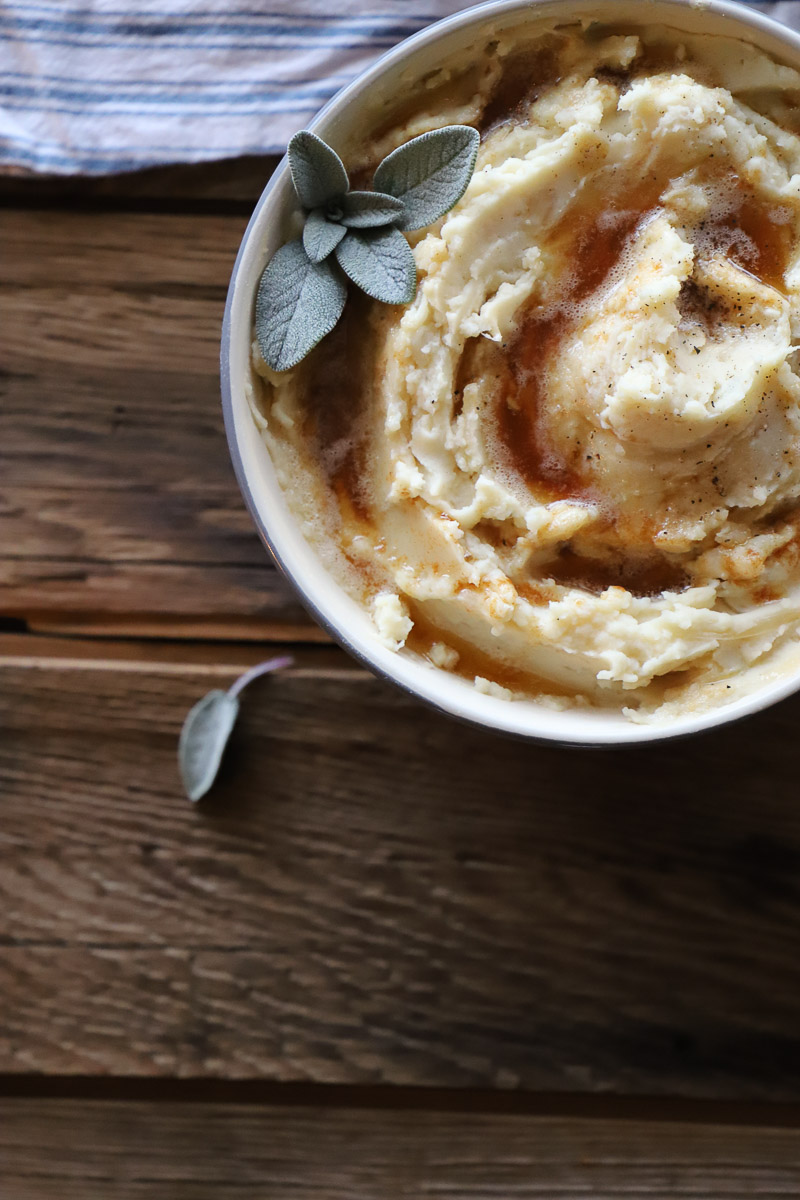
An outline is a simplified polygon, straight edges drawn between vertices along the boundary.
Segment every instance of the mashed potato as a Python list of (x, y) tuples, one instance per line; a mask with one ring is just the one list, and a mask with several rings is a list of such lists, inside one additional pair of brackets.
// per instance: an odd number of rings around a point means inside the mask
[(737, 41), (679, 37), (659, 29), (626, 32), (562, 28), (523, 48), (498, 43), (476, 50), (466, 95), (462, 75), (436, 80), (437, 112), (422, 104), (373, 145), (372, 160), (425, 128), (467, 119), (485, 132), (475, 173), (463, 200), (436, 226), (414, 236), (420, 283), (412, 305), (394, 309), (353, 295), (341, 325), (295, 371), (275, 376), (254, 353), (253, 408), (303, 531), (344, 585), (368, 608), (386, 645), (457, 673), (496, 695), (625, 711), (634, 720), (658, 720), (739, 695), (781, 662), (800, 630), (800, 385), (794, 351), (800, 320), (800, 139), (790, 128), (800, 76)]

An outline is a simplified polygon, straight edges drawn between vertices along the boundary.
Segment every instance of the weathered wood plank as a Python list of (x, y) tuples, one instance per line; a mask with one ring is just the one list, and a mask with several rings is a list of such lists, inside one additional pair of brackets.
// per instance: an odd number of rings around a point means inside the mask
[(800, 1099), (800, 964), (800, 827), (794, 748), (800, 698), (735, 728), (664, 748), (587, 753), (529, 746), (458, 726), (359, 671), (290, 673), (254, 684), (214, 798), (193, 809), (178, 795), (175, 740), (187, 707), (210, 685), (203, 673), (34, 667), (5, 657), (0, 668), (0, 1059), (1, 1071), (528, 1087), (532, 1089), (795, 1100)]
[(77, 632), (119, 636), (214, 637), (241, 640), (329, 640), (322, 630), (310, 624), (305, 611), (277, 571), (265, 567), (233, 565), (217, 571), (213, 565), (92, 562), (79, 558), (64, 562), (36, 558), (0, 562), (0, 596), (8, 595), (0, 607), (0, 615), (25, 619), (32, 630), (68, 633)]
[(168, 1195), (171, 1200), (230, 1200), (357, 1200), (381, 1196), (409, 1200), (432, 1194), (444, 1200), (504, 1200), (508, 1199), (618, 1200), (621, 1195), (648, 1200), (735, 1200), (738, 1196), (771, 1200), (800, 1194), (800, 1131), (787, 1129), (436, 1112), (196, 1104), (17, 1100), (0, 1102), (0, 1190), (6, 1200), (143, 1200)]
[(109, 288), (122, 294), (140, 295), (148, 288), (169, 289), (172, 296), (180, 286), (199, 288), (216, 300), (225, 291), (231, 267), (247, 222), (243, 216), (176, 214), (120, 213), (10, 210), (3, 213), (4, 250), (0, 265), (0, 283), (5, 287), (77, 290)]
[(219, 402), (218, 342), (227, 278), (244, 225), (243, 217), (168, 215), (8, 213), (0, 226), (0, 321), (4, 329), (0, 389), (0, 616), (20, 617), (41, 628), (102, 627), (107, 616), (128, 618), (131, 630), (176, 636), (214, 627), (220, 636), (282, 635), (280, 626), (290, 626), (290, 636), (311, 624), (286, 583), (271, 566), (242, 504), (230, 465)]
[(0, 204), (20, 206), (34, 205), (62, 209), (77, 208), (112, 209), (126, 211), (145, 211), (173, 206), (184, 211), (226, 211), (235, 206), (245, 209), (255, 203), (279, 160), (274, 156), (245, 156), (240, 158), (195, 164), (182, 164), (100, 177), (28, 176), (0, 176)]
[(229, 681), (231, 672), (242, 671), (276, 655), (297, 654), (295, 675), (312, 672), (315, 676), (330, 670), (338, 674), (347, 670), (363, 675), (364, 671), (351, 657), (331, 644), (312, 649), (305, 645), (298, 649), (222, 641), (112, 639), (92, 637), (66, 637), (0, 633), (0, 667), (25, 668), (48, 671), (67, 670), (99, 670), (115, 673), (134, 671), (140, 674), (163, 670), (207, 676)]

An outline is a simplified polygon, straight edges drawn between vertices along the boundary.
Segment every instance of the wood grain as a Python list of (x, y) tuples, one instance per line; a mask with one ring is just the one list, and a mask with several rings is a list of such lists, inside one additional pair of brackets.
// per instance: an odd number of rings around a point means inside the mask
[(82, 1102), (16, 1100), (0, 1102), (0, 1189), (5, 1200), (142, 1200), (166, 1196), (179, 1200), (332, 1200), (411, 1199), (434, 1194), (442, 1200), (506, 1200), (510, 1195), (525, 1200), (617, 1200), (624, 1195), (646, 1200), (735, 1200), (738, 1196), (772, 1200), (800, 1194), (800, 1133), (796, 1130), (477, 1114), (311, 1108)]
[[(195, 675), (212, 675), (229, 682), (231, 674), (261, 663), (272, 653), (283, 655), (296, 652), (292, 646), (271, 647), (243, 642), (178, 640), (87, 638), (0, 633), (0, 667), (27, 668), (43, 671), (78, 670), (82, 672), (96, 670), (115, 673), (133, 671), (140, 674), (163, 670)], [(302, 672), (351, 671), (361, 675), (363, 671), (355, 661), (330, 644), (311, 649), (305, 645), (298, 649), (296, 675)]]
[(303, 668), (253, 685), (214, 797), (194, 809), (179, 796), (174, 744), (187, 707), (210, 685), (203, 672), (158, 664), (141, 671), (19, 661), (6, 654), (0, 669), (0, 1070), (13, 1073), (102, 1074), (402, 1083), (796, 1101), (800, 1095), (800, 964), (800, 828), (794, 747), (800, 698), (726, 731), (659, 748), (591, 753), (529, 746), (456, 725), (349, 665)]
[(0, 205), (68, 210), (72, 208), (139, 212), (161, 210), (221, 212), (236, 208), (246, 211), (254, 205), (279, 160), (276, 156), (244, 156), (239, 158), (194, 164), (181, 164), (99, 177), (29, 176), (0, 176)]
[(269, 562), (242, 503), (231, 469), (222, 423), (218, 374), (219, 333), (228, 275), (245, 223), (243, 218), (178, 214), (75, 213), (19, 212), (4, 212), (0, 236), (0, 320), (4, 329), (0, 382), (0, 617), (14, 617), (42, 629), (102, 628), (110, 615), (114, 630), (181, 636), (215, 629), (217, 636), (293, 636), (311, 624), (292, 592)]

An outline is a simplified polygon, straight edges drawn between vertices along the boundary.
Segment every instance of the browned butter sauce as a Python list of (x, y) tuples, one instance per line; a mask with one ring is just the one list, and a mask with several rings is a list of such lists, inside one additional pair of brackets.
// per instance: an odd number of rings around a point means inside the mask
[(595, 292), (606, 280), (619, 261), (632, 234), (652, 210), (663, 187), (658, 181), (644, 180), (635, 193), (625, 198), (624, 207), (600, 206), (596, 200), (571, 213), (552, 236), (558, 252), (572, 269), (554, 303), (546, 307), (536, 303), (524, 314), (516, 334), (506, 348), (507, 372), (497, 400), (496, 416), (498, 436), (510, 463), (540, 499), (548, 501), (586, 495), (589, 485), (581, 469), (579, 451), (570, 463), (561, 458), (549, 443), (542, 418), (546, 394), (546, 367), (574, 323), (573, 308)]
[[(546, 368), (574, 323), (568, 311), (601, 287), (617, 265), (633, 233), (655, 211), (662, 184), (645, 181), (621, 210), (610, 206), (599, 211), (573, 213), (566, 240), (557, 230), (555, 237), (565, 239), (566, 260), (572, 263), (572, 274), (557, 301), (549, 307), (534, 304), (523, 317), (507, 349), (508, 372), (497, 405), (498, 434), (510, 462), (536, 494), (547, 501), (584, 495), (588, 485), (580, 468), (581, 457), (577, 452), (573, 463), (559, 459), (548, 442), (541, 415), (546, 397)], [(781, 211), (770, 210), (742, 185), (738, 185), (735, 207), (721, 217), (703, 222), (703, 235), (712, 243), (726, 244), (729, 257), (764, 283), (781, 290), (794, 230)]]
[[(574, 270), (557, 303), (547, 308), (534, 304), (522, 318), (516, 335), (506, 349), (502, 386), (495, 413), (498, 439), (510, 465), (544, 501), (589, 495), (590, 487), (579, 448), (569, 463), (557, 455), (549, 444), (542, 416), (546, 403), (546, 368), (572, 324), (564, 309), (581, 302), (604, 284), (636, 229), (653, 211), (668, 180), (643, 179), (637, 188), (605, 203), (586, 203), (552, 235)], [(364, 334), (370, 302), (352, 287), (343, 319), (307, 360), (305, 391), (308, 428), (334, 491), (362, 521), (369, 519), (369, 499), (365, 484), (366, 448), (360, 420), (368, 405)], [(780, 288), (792, 239), (792, 228), (781, 214), (771, 213), (741, 186), (737, 206), (717, 223), (731, 240), (730, 255), (753, 275)], [(523, 109), (560, 79), (559, 37), (551, 36), (510, 55), (479, 122), (484, 134), (507, 120), (518, 119)], [(674, 47), (646, 46), (627, 72), (607, 72), (621, 88), (641, 71), (664, 69), (674, 61)], [(468, 343), (456, 380), (455, 412), (459, 411), (461, 394), (472, 373)], [(598, 27), (597, 36), (605, 36), (612, 29)]]
[(534, 47), (523, 48), (510, 55), (505, 62), (502, 72), (483, 110), (478, 127), (483, 138), (513, 117), (522, 117), (524, 109), (528, 107), (547, 90), (560, 80), (560, 70), (557, 38), (551, 38), (541, 42)]
[[(506, 370), (497, 373), (502, 383), (497, 392), (495, 414), (496, 432), (509, 464), (541, 500), (593, 498), (592, 487), (583, 449), (578, 446), (569, 461), (555, 449), (546, 431), (547, 367), (573, 325), (570, 309), (604, 285), (637, 228), (655, 211), (662, 184), (652, 180), (643, 182), (622, 208), (573, 213), (572, 226), (565, 231), (573, 271), (558, 301), (547, 308), (534, 304), (524, 316), (516, 334), (506, 348)], [(724, 248), (730, 258), (761, 281), (781, 291), (792, 240), (792, 229), (784, 212), (760, 203), (743, 183), (734, 181), (734, 202), (727, 212), (704, 222), (703, 240)], [(690, 580), (680, 565), (658, 553), (621, 562), (612, 555), (602, 560), (579, 556), (567, 545), (541, 572), (555, 582), (597, 593), (610, 586), (621, 586), (640, 597), (688, 587)], [(607, 511), (614, 503), (603, 497)]]
[(740, 182), (737, 189), (736, 206), (730, 214), (719, 221), (720, 231), (730, 233), (735, 239), (729, 249), (729, 255), (734, 261), (761, 281), (780, 291), (784, 291), (784, 278), (792, 245), (794, 230), (787, 211), (779, 207), (771, 208), (762, 203)]
[(622, 587), (635, 596), (655, 596), (667, 591), (681, 591), (688, 586), (688, 577), (680, 565), (660, 555), (614, 560), (612, 556), (602, 559), (596, 559), (576, 554), (568, 545), (559, 550), (558, 556), (542, 568), (542, 574), (559, 584), (579, 587), (598, 594), (612, 586)]
[(477, 677), (488, 679), (514, 692), (529, 695), (573, 695), (570, 690), (551, 681), (485, 654), (465, 639), (438, 627), (425, 613), (422, 605), (410, 602), (409, 609), (414, 625), (406, 643), (409, 649), (430, 661), (433, 645), (441, 642), (458, 653), (459, 659), (452, 672), (471, 682)]
[(302, 393), (304, 400), (305, 433), (309, 443), (315, 447), (317, 457), (337, 498), (359, 521), (368, 522), (370, 515), (369, 495), (367, 487), (367, 449), (363, 423), (370, 402), (367, 342), (369, 299), (356, 288), (350, 287), (343, 315), (338, 324), (303, 363)]
[[(497, 380), (492, 416), (495, 438), (508, 465), (540, 500), (594, 499), (592, 479), (586, 469), (585, 450), (577, 447), (569, 461), (557, 452), (547, 436), (547, 367), (575, 323), (575, 307), (606, 285), (638, 228), (657, 210), (669, 178), (645, 178), (633, 189), (588, 198), (550, 235), (557, 259), (572, 264), (556, 298), (546, 306), (535, 300), (521, 317), (516, 333), (502, 349), (482, 339), (467, 342), (454, 386), (454, 414), (459, 414), (464, 387), (484, 373), (488, 361)], [(352, 288), (342, 321), (303, 364), (306, 430), (347, 521), (368, 529), (372, 522), (363, 416), (371, 404), (368, 335), (370, 305), (374, 303)], [(513, 580), (520, 594), (539, 604), (552, 597), (552, 582), (598, 593), (616, 584), (641, 597), (685, 588), (691, 582), (680, 564), (659, 554), (638, 551), (591, 558), (564, 544), (530, 580)], [(758, 202), (743, 181), (733, 181), (733, 202), (722, 215), (710, 218), (702, 232), (710, 243), (719, 243), (732, 260), (763, 282), (781, 290), (794, 233), (785, 213)], [(561, 79), (557, 39), (511, 54), (478, 125), (484, 137), (507, 120), (525, 119), (524, 108)], [(429, 658), (433, 644), (440, 640), (460, 653), (455, 672), (470, 680), (482, 675), (515, 692), (562, 694), (556, 686), (481, 653), (463, 639), (436, 628), (419, 605), (411, 605), (414, 627), (407, 642), (409, 649)], [(603, 77), (623, 91), (638, 73), (666, 68), (674, 59), (674, 48), (647, 47), (629, 70), (600, 72)], [(471, 77), (467, 73), (456, 86), (469, 88)], [(613, 522), (613, 504), (607, 516)]]

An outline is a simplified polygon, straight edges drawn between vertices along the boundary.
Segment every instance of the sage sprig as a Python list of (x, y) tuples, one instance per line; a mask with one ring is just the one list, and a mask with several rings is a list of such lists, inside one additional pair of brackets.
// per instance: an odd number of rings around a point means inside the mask
[(243, 673), (226, 692), (219, 689), (212, 690), (193, 706), (186, 718), (181, 731), (178, 750), (179, 768), (184, 788), (189, 799), (194, 803), (206, 794), (216, 778), (226, 746), (238, 716), (240, 706), (239, 695), (247, 685), (260, 676), (292, 665), (294, 660), (287, 655), (262, 663)]
[(418, 280), (412, 250), (402, 231), (417, 230), (439, 219), (462, 198), (474, 170), (480, 138), (475, 128), (456, 124), (422, 134), (390, 153), (375, 170), (373, 191), (349, 190), (349, 178), (343, 162), (332, 148), (310, 131), (297, 132), (288, 145), (288, 159), (295, 192), (306, 214), (301, 237), (279, 248), (261, 277), (256, 300), (255, 332), (263, 360), (276, 372), (293, 368), (335, 327), (342, 314), (346, 298), (346, 277), (375, 300), (391, 304), (408, 304), (414, 297)]

